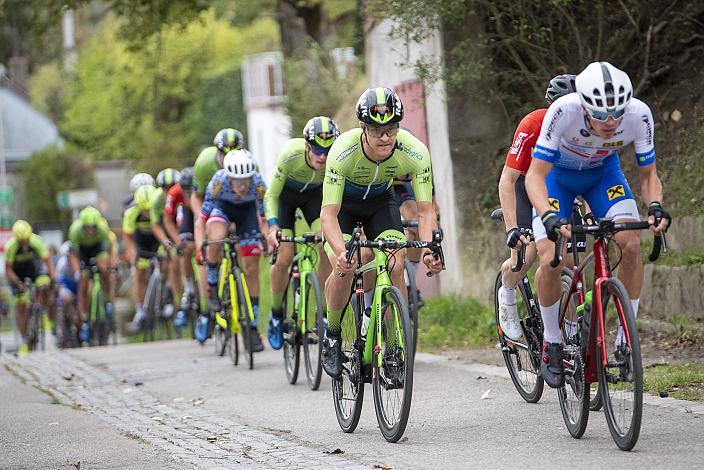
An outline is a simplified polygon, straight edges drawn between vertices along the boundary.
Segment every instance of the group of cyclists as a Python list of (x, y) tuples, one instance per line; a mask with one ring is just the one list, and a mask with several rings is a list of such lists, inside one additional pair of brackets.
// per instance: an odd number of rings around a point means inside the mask
[[(150, 259), (160, 253), (165, 254), (166, 271), (175, 305), (174, 323), (185, 326), (187, 298), (200, 298), (200, 315), (195, 324), (195, 339), (204, 343), (212, 332), (215, 313), (221, 308), (217, 292), (222, 246), (214, 243), (201, 250), (205, 240), (222, 240), (232, 232), (239, 238), (239, 251), (254, 314), (252, 331), (257, 332), (260, 294), (259, 277), (260, 257), (278, 247), (278, 257), (270, 272), (272, 303), (267, 338), (273, 350), (283, 346), (283, 297), (293, 253), (292, 245), (279, 244), (276, 234), (293, 235), (298, 210), (311, 230), (324, 235), (324, 246), (319, 246), (319, 278), (325, 281), (326, 324), (322, 349), (323, 369), (333, 378), (342, 374), (341, 313), (349, 301), (353, 264), (348, 262), (346, 243), (359, 224), (368, 240), (431, 239), (439, 218), (433, 200), (433, 172), (429, 149), (409, 131), (401, 128), (405, 110), (400, 98), (391, 88), (368, 88), (359, 98), (355, 109), (359, 126), (343, 133), (331, 118), (319, 115), (308, 120), (301, 136), (289, 140), (281, 150), (268, 185), (261, 176), (256, 158), (244, 146), (243, 134), (229, 127), (217, 132), (212, 145), (201, 151), (193, 165), (180, 170), (165, 168), (154, 178), (144, 172), (134, 176), (129, 184), (133, 195), (125, 202), (122, 229), (125, 257), (134, 267), (133, 295), (136, 307), (131, 329), (140, 330), (145, 316), (144, 300)], [(540, 262), (535, 278), (545, 334), (540, 372), (551, 387), (563, 385), (562, 346), (558, 314), (560, 295), (560, 266), (550, 266), (558, 234), (569, 236), (572, 201), (582, 196), (595, 217), (627, 221), (640, 219), (636, 201), (620, 167), (619, 153), (634, 143), (643, 199), (648, 203), (648, 217), (655, 234), (667, 229), (672, 219), (663, 208), (663, 194), (655, 163), (653, 116), (647, 104), (634, 97), (629, 75), (606, 62), (593, 62), (578, 75), (559, 75), (550, 81), (545, 98), (549, 107), (536, 110), (524, 117), (516, 130), (498, 186), (509, 248), (527, 247), (526, 262), (520, 272), (511, 272), (512, 258), (502, 266), (502, 286), (499, 293), (500, 327), (509, 338), (522, 335), (516, 304), (516, 285), (537, 258)], [(99, 210), (86, 206), (71, 226), (56, 269), (43, 243), (26, 221), (17, 220), (5, 249), (7, 276), (17, 297), (17, 327), (26, 336), (26, 299), (22, 298), (26, 278), (34, 281), (48, 309), (52, 280), (59, 286), (64, 305), (75, 298), (79, 325), (86, 316), (88, 298), (86, 266), (99, 266), (111, 316), (115, 290), (111, 269), (117, 264), (117, 240)], [(635, 232), (620, 232), (614, 238), (624, 254), (618, 274), (630, 294), (633, 311), (637, 313), (643, 276), (639, 239)], [(439, 273), (443, 266), (428, 248), (409, 253), (414, 271), (423, 263), (430, 273)], [(391, 280), (406, 297), (402, 262), (391, 265)], [(417, 219), (418, 230), (412, 233), (404, 229), (402, 219)], [(254, 352), (265, 349), (256, 332), (250, 343)]]

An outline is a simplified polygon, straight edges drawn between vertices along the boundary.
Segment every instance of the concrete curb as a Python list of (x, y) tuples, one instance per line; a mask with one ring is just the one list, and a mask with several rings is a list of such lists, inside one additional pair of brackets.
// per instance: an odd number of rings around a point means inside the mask
[[(453, 360), (447, 356), (425, 353), (417, 353), (415, 358), (416, 362), (443, 366), (473, 374), (510, 379), (509, 373), (505, 367), (496, 366), (477, 363), (469, 363)], [(667, 408), (688, 414), (704, 415), (704, 402), (698, 401), (691, 401), (681, 400), (669, 397), (663, 398), (644, 393), (643, 398), (643, 403), (652, 406)]]

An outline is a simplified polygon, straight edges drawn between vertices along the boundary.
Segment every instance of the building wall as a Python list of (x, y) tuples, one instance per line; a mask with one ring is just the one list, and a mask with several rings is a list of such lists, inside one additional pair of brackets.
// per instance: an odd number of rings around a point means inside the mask
[(126, 161), (105, 161), (93, 163), (95, 188), (98, 192), (99, 201), (98, 205), (106, 219), (113, 228), (121, 226), (122, 218), (122, 202), (130, 195), (129, 186), (129, 181), (134, 172), (129, 169)]
[(248, 130), (248, 141), (249, 149), (255, 157), (260, 167), (260, 171), (268, 185), (275, 166), (277, 155), (286, 142), (290, 139), (291, 131), (291, 123), (289, 118), (281, 107), (263, 107), (248, 110), (247, 116)]
[[(435, 57), (440, 61), (443, 54), (442, 37), (437, 33), (426, 39), (423, 44), (411, 43), (407, 44), (400, 38), (390, 37), (392, 22), (385, 19), (371, 27), (366, 36), (366, 63), (369, 86), (390, 86), (402, 95), (412, 98), (407, 108), (409, 110), (411, 127), (418, 124), (419, 119), (412, 116), (416, 113), (425, 113), (425, 130), (427, 134), (427, 144), (431, 154), (437, 199), (442, 217), (442, 225), (444, 232), (443, 248), (447, 261), (447, 270), (439, 277), (441, 289), (446, 292), (455, 292), (460, 289), (461, 273), (459, 260), (458, 245), (459, 227), (456, 212), (452, 162), (450, 152), (446, 98), (444, 82), (440, 80), (429, 86), (419, 87), (413, 65), (420, 58)], [(419, 283), (428, 282), (421, 268), (418, 278)], [(419, 130), (415, 130), (416, 135), (423, 133)], [(406, 126), (406, 118), (401, 125)]]

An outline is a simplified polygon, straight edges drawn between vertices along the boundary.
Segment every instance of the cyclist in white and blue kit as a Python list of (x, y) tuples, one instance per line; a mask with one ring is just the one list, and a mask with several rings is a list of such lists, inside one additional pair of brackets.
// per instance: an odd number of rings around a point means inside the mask
[[(637, 204), (620, 166), (618, 151), (632, 143), (635, 147), (642, 197), (648, 204), (648, 216), (655, 234), (666, 229), (672, 219), (662, 207), (662, 186), (656, 171), (653, 118), (649, 106), (633, 97), (633, 89), (628, 75), (607, 62), (594, 62), (576, 77), (576, 93), (567, 95), (555, 101), (549, 108), (544, 118), (531, 165), (526, 177), (526, 188), (536, 212), (533, 225), (540, 261), (536, 282), (544, 328), (544, 340), (541, 372), (548, 385), (554, 388), (564, 385), (561, 334), (558, 318), (561, 292), (560, 266), (551, 269), (550, 264), (554, 254), (554, 244), (560, 232), (569, 238), (569, 225), (563, 225), (563, 219), (570, 219), (574, 198), (579, 195), (585, 198), (597, 218), (608, 217), (622, 222), (640, 220)], [(614, 238), (623, 253), (618, 276), (630, 295), (633, 311), (637, 313), (643, 279), (643, 265), (641, 260), (639, 234), (633, 230), (616, 233)]]

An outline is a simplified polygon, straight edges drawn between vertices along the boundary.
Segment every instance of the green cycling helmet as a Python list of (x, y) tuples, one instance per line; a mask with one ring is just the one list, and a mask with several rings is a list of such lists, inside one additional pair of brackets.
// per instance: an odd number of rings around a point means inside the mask
[(12, 231), (13, 235), (16, 239), (21, 240), (27, 240), (32, 236), (33, 230), (31, 226), (27, 221), (23, 220), (18, 220), (13, 224)]
[(146, 185), (138, 188), (134, 195), (134, 202), (137, 207), (141, 210), (149, 210), (151, 206), (151, 201), (156, 189), (154, 186)]
[(181, 177), (180, 172), (172, 168), (166, 168), (158, 173), (156, 180), (156, 187), (167, 188), (172, 186), (175, 184), (179, 183)]
[(403, 118), (404, 108), (400, 98), (391, 88), (386, 87), (368, 88), (360, 97), (357, 102), (356, 111), (358, 120), (363, 123), (375, 126), (381, 126), (400, 122)]
[(319, 148), (326, 149), (330, 148), (340, 133), (338, 126), (332, 119), (324, 116), (316, 116), (318, 117), (311, 118), (304, 127), (303, 134), (304, 139), (311, 145)]
[(79, 219), (84, 227), (87, 226), (97, 226), (102, 219), (102, 215), (99, 210), (93, 207), (89, 206), (81, 210), (79, 214)]

